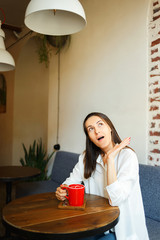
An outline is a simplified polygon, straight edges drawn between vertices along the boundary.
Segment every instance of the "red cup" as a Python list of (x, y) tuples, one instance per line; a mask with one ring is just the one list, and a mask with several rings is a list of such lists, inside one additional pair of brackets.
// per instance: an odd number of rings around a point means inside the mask
[(63, 186), (65, 187), (61, 186), (62, 189), (66, 189), (68, 194), (68, 196), (64, 196), (68, 199), (70, 207), (71, 206), (82, 206), (84, 202), (84, 192), (85, 188), (84, 185), (80, 184), (72, 184), (67, 187)]

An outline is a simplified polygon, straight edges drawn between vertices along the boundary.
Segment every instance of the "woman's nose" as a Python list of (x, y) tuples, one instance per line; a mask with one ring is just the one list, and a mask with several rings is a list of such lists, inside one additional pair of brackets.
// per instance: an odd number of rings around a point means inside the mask
[(99, 133), (99, 129), (97, 128), (95, 128), (95, 133), (98, 134)]

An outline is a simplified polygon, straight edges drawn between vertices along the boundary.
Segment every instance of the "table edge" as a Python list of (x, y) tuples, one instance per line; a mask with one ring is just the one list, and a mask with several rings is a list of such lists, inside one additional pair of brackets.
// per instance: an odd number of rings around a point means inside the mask
[(29, 231), (23, 229), (17, 228), (9, 224), (3, 219), (2, 220), (3, 224), (5, 225), (8, 230), (22, 237), (29, 237), (30, 239), (34, 239), (45, 240), (43, 239), (50, 240), (64, 240), (64, 236), (66, 240), (76, 239), (80, 238), (92, 236), (103, 233), (111, 229), (117, 224), (119, 220), (119, 216), (111, 223), (107, 224), (107, 226), (105, 226), (95, 229), (84, 231), (69, 233), (61, 234), (45, 233), (41, 233), (29, 230)]

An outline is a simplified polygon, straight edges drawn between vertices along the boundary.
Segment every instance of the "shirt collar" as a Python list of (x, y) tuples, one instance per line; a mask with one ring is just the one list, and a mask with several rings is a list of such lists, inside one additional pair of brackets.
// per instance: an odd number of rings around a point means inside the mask
[(96, 161), (96, 162), (102, 166), (103, 168), (104, 166), (103, 160), (101, 155), (100, 153)]

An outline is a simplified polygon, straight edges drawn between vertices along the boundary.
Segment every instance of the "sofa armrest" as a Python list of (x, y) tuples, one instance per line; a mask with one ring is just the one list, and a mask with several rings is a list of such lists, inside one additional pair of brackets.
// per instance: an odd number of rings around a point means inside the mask
[(146, 217), (150, 218), (157, 221), (160, 221), (160, 178), (160, 167), (158, 166), (154, 166), (139, 164), (140, 184), (141, 188), (144, 207)]

